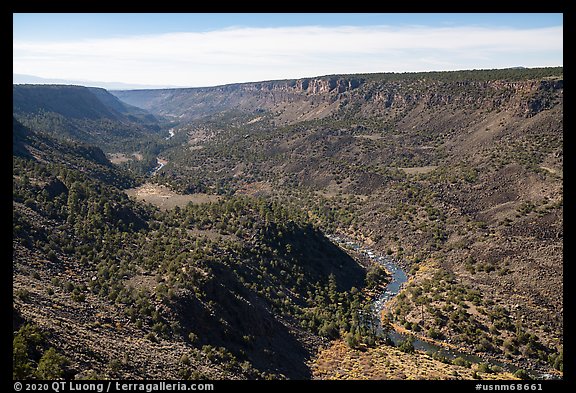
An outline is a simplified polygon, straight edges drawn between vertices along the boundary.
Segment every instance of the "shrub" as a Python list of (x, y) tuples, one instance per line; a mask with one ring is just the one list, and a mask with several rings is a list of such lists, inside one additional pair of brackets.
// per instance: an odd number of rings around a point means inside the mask
[(479, 362), (477, 371), (480, 372), (484, 373), (488, 373), (492, 372), (489, 365), (486, 363), (480, 363)]
[(398, 348), (402, 351), (406, 353), (412, 353), (415, 351), (413, 343), (414, 342), (414, 338), (411, 336), (408, 337), (408, 338), (401, 343), (399, 344)]
[(198, 339), (198, 337), (194, 332), (190, 332), (188, 335), (188, 338), (191, 343), (195, 343)]
[(433, 339), (437, 339), (441, 337), (441, 333), (437, 330), (435, 328), (431, 327), (427, 332), (428, 337), (432, 338)]
[(58, 258), (56, 254), (53, 250), (50, 250), (47, 254), (47, 259), (53, 262), (57, 262), (58, 260)]
[(563, 371), (563, 350), (560, 350), (558, 353), (549, 355), (548, 360), (551, 365), (556, 369), (560, 371)]
[(189, 355), (184, 354), (184, 356), (183, 354), (180, 360), (180, 364), (181, 363), (185, 365), (190, 365), (190, 360), (188, 356)]
[(456, 357), (452, 362), (454, 365), (463, 367), (470, 368), (471, 366), (471, 362), (468, 361), (461, 357)]
[(520, 379), (525, 380), (529, 380), (531, 379), (530, 376), (527, 371), (526, 371), (522, 369), (518, 369), (515, 373), (514, 371), (514, 376)]
[(18, 298), (24, 302), (28, 302), (30, 299), (30, 293), (28, 290), (24, 289), (18, 289), (15, 294)]
[(152, 332), (150, 332), (144, 337), (150, 341), (155, 343), (158, 342), (157, 336)]
[(188, 380), (190, 377), (192, 372), (191, 371), (189, 368), (180, 368), (178, 372), (178, 375), (181, 380)]
[(338, 335), (338, 329), (337, 329), (335, 324), (332, 322), (325, 321), (322, 325), (319, 330), (319, 334), (322, 336), (329, 338), (336, 338)]
[(117, 359), (114, 359), (110, 361), (108, 365), (110, 369), (114, 372), (118, 372), (122, 367), (122, 365), (121, 361)]

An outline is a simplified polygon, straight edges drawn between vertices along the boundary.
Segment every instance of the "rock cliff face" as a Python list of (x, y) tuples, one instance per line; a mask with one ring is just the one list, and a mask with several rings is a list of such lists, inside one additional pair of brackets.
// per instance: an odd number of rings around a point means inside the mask
[(424, 82), (402, 83), (401, 82), (381, 84), (374, 83), (365, 90), (369, 90), (362, 97), (358, 96), (359, 91), (350, 94), (350, 99), (361, 104), (362, 110), (367, 114), (382, 114), (391, 109), (408, 109), (415, 106), (424, 105), (429, 108), (441, 106), (449, 106), (463, 108), (493, 110), (508, 110), (517, 115), (532, 116), (542, 110), (549, 109), (559, 102), (551, 97), (562, 93), (563, 87), (562, 80), (548, 81), (529, 80), (520, 82), (495, 81), (485, 82), (451, 82), (429, 83)]
[(395, 116), (396, 112), (422, 105), (427, 107), (448, 106), (490, 110), (506, 110), (522, 116), (530, 117), (542, 110), (551, 109), (558, 101), (558, 95), (563, 91), (563, 81), (557, 78), (553, 80), (540, 78), (515, 81), (500, 79), (480, 81), (455, 79), (447, 80), (419, 77), (372, 78), (344, 76), (325, 77), (237, 84), (203, 88), (156, 90), (118, 91), (112, 92), (121, 100), (159, 115), (188, 120), (229, 110), (235, 110), (244, 112), (269, 111), (279, 117), (280, 122), (291, 123), (303, 120), (317, 119), (351, 110), (367, 116)]
[[(301, 108), (300, 114), (306, 115), (309, 111), (317, 111), (317, 106), (333, 106), (332, 110), (315, 117), (322, 117), (337, 110), (338, 106), (333, 104), (341, 101), (346, 95), (362, 86), (363, 81), (359, 79), (337, 78), (312, 78), (306, 79), (237, 84), (205, 88), (157, 90), (119, 91), (112, 92), (122, 100), (133, 105), (149, 110), (159, 115), (184, 119), (196, 119), (208, 115), (233, 109), (248, 112), (256, 110), (264, 111), (285, 112), (287, 105), (308, 105)], [(284, 120), (292, 122), (298, 118), (287, 114)]]

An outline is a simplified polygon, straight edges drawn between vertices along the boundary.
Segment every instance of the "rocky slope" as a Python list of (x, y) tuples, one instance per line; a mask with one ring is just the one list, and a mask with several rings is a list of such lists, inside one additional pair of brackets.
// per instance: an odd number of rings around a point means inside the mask
[[(563, 214), (563, 70), (555, 69), (466, 71), (442, 73), (347, 75), (241, 84), (207, 88), (113, 92), (116, 96), (157, 116), (172, 118), (171, 133), (160, 143), (152, 137), (149, 151), (167, 163), (150, 179), (183, 193), (220, 194), (219, 203), (160, 210), (130, 200), (115, 187), (128, 188), (134, 180), (104, 159), (100, 150), (80, 145), (72, 147), (14, 125), (15, 187), (14, 267), (15, 308), (25, 321), (33, 322), (45, 332), (49, 344), (66, 353), (80, 353), (71, 359), (70, 374), (81, 375), (88, 369), (114, 377), (305, 378), (337, 375), (323, 363), (313, 376), (309, 363), (323, 342), (362, 330), (357, 315), (364, 293), (353, 288), (363, 287), (365, 270), (330, 243), (318, 231), (341, 233), (399, 259), (411, 276), (409, 288), (389, 307), (388, 321), (422, 335), (431, 334), (471, 352), (532, 368), (561, 368), (563, 332)], [(370, 353), (378, 357), (387, 350), (385, 345)], [(88, 344), (91, 340), (105, 343), (102, 349)], [(367, 346), (375, 343), (366, 335)]]
[[(117, 96), (156, 112), (184, 119), (176, 130), (173, 146), (162, 154), (169, 162), (157, 179), (185, 192), (243, 193), (266, 196), (304, 207), (326, 230), (343, 232), (401, 258), (416, 270), (421, 263), (430, 263), (456, 275), (458, 281), (504, 307), (513, 325), (519, 323), (545, 347), (537, 349), (518, 338), (491, 328), (495, 320), (480, 318), (494, 356), (547, 361), (562, 351), (563, 300), (561, 296), (563, 281), (563, 69), (539, 69), (357, 76), (341, 76), (224, 86), (212, 88), (154, 91), (116, 92)], [(400, 322), (418, 323), (422, 329), (438, 329), (448, 339), (467, 346), (465, 336), (433, 317), (435, 312), (446, 313), (439, 304), (426, 315), (408, 301), (411, 312), (400, 314)], [(427, 276), (416, 274), (416, 282)]]
[(46, 377), (46, 356), (54, 376), (67, 378), (106, 377), (118, 378), (199, 379), (309, 378), (310, 372), (306, 362), (327, 337), (340, 335), (336, 325), (323, 334), (323, 327), (352, 314), (355, 318), (359, 294), (349, 295), (351, 287), (362, 288), (364, 284), (365, 269), (329, 241), (299, 213), (262, 200), (235, 198), (212, 204), (194, 205), (164, 213), (150, 206), (132, 201), (118, 187), (127, 187), (131, 178), (99, 155), (82, 153), (87, 146), (69, 144), (29, 130), (14, 120), (13, 187), (13, 275), (14, 341), (19, 350), (14, 353), (14, 378)]
[(55, 136), (98, 145), (105, 149), (128, 142), (132, 145), (135, 139), (142, 138), (155, 134), (159, 129), (158, 120), (152, 115), (144, 110), (124, 103), (103, 89), (79, 86), (49, 85), (13, 85), (13, 115), (21, 122), (33, 130), (47, 132)]

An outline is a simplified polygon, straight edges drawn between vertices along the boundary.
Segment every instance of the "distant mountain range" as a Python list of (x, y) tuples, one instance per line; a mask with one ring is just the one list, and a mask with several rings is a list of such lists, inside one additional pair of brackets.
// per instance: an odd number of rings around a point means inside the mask
[(108, 89), (128, 90), (135, 89), (150, 89), (171, 88), (175, 88), (178, 86), (162, 85), (155, 85), (133, 84), (118, 82), (87, 81), (51, 78), (45, 78), (32, 75), (22, 74), (13, 74), (13, 84), (51, 84), (74, 85), (80, 85), (90, 87), (98, 87)]

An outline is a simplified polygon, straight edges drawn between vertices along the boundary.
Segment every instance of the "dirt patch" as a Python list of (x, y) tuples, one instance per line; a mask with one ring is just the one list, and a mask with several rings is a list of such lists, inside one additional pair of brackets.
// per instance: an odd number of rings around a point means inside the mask
[(122, 153), (108, 153), (107, 157), (111, 163), (116, 164), (120, 164), (126, 162), (136, 160), (140, 162), (143, 158), (142, 154), (138, 153), (133, 153), (129, 155)]
[(133, 159), (131, 158), (126, 156), (125, 154), (121, 153), (112, 153), (108, 155), (108, 160), (114, 164), (119, 164), (130, 161)]
[(148, 275), (137, 275), (132, 277), (126, 281), (126, 286), (131, 287), (138, 289), (146, 289), (151, 291), (155, 290), (158, 283), (156, 276)]
[(554, 175), (561, 173), (559, 170), (545, 166), (540, 166), (540, 168)]
[(257, 117), (245, 123), (247, 125), (255, 123), (262, 120), (263, 118), (264, 117), (261, 116)]
[(188, 203), (199, 204), (214, 202), (216, 202), (222, 198), (220, 196), (200, 193), (183, 195), (175, 192), (165, 186), (151, 183), (147, 183), (137, 188), (129, 189), (125, 190), (126, 194), (139, 200), (153, 204), (163, 210), (167, 210), (172, 209), (177, 206), (182, 207), (186, 206)]
[(423, 166), (421, 167), (416, 167), (400, 168), (402, 167), (396, 168), (407, 174), (413, 174), (411, 175), (418, 174), (425, 174), (431, 172), (437, 168), (439, 166)]
[(255, 182), (246, 184), (240, 188), (237, 192), (239, 194), (243, 194), (253, 196), (263, 196), (270, 195), (273, 189), (271, 184), (267, 182)]

